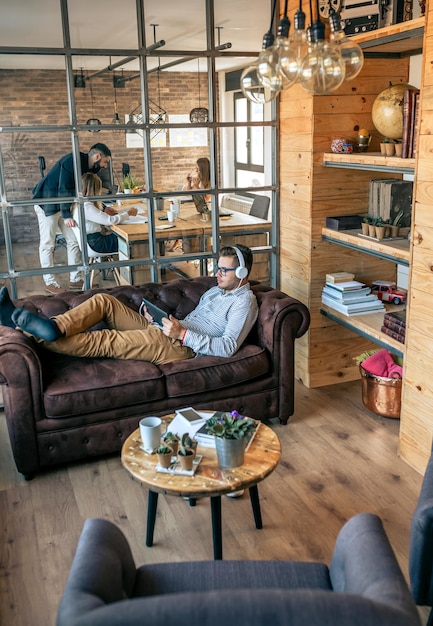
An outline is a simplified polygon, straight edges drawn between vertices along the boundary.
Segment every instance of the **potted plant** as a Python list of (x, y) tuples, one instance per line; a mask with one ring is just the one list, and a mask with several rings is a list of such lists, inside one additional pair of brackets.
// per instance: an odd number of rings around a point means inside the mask
[(181, 438), (181, 445), (186, 448), (192, 449), (194, 458), (195, 459), (198, 442), (194, 439), (190, 437), (189, 433), (184, 433)]
[(131, 174), (127, 174), (123, 179), (122, 184), (123, 191), (125, 194), (129, 194), (133, 193), (134, 190), (137, 185), (137, 183), (135, 179)]
[(368, 216), (364, 216), (362, 220), (361, 227), (362, 234), (367, 235), (369, 234), (369, 225), (371, 222), (371, 218)]
[(384, 221), (380, 218), (379, 217), (376, 221), (375, 226), (375, 235), (377, 239), (381, 240), (384, 238), (385, 234), (385, 225)]
[(383, 140), (380, 145), (381, 153), (384, 156), (392, 156), (394, 155), (395, 147), (394, 142), (390, 139), (388, 137), (384, 137)]
[(178, 450), (178, 458), (180, 462), (181, 466), (183, 470), (191, 470), (195, 456), (193, 449), (185, 446), (186, 439), (184, 434), (181, 439)]
[(400, 140), (395, 140), (394, 145), (395, 143), (395, 156), (401, 158), (402, 156), (402, 141)]
[(256, 430), (256, 422), (252, 419), (241, 416), (237, 411), (224, 413), (219, 416), (213, 416), (206, 421), (206, 429), (215, 436), (215, 440), (218, 462), (221, 467), (237, 467), (243, 464), (245, 449), (248, 438)]
[(400, 223), (404, 216), (404, 211), (400, 210), (395, 217), (391, 224), (391, 237), (396, 237), (399, 235)]
[(376, 222), (377, 220), (372, 218), (369, 223), (368, 227), (369, 233), (368, 233), (370, 237), (375, 237), (376, 235)]
[(174, 455), (176, 455), (178, 451), (179, 442), (180, 440), (179, 436), (175, 433), (170, 432), (169, 430), (164, 436), (163, 438), (163, 442), (172, 449), (173, 456)]
[(167, 468), (171, 465), (173, 452), (172, 448), (164, 444), (160, 444), (156, 450), (158, 458), (159, 465), (163, 468)]

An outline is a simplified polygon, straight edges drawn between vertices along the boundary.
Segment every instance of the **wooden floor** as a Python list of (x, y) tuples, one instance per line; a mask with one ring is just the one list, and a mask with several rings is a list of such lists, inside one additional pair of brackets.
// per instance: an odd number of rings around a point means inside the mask
[[(264, 528), (255, 530), (248, 494), (239, 499), (223, 498), (223, 551), (225, 559), (285, 559), (330, 561), (336, 536), (345, 521), (359, 512), (368, 511), (378, 514), (382, 519), (405, 575), (407, 571), (410, 519), (416, 504), (422, 477), (396, 456), (399, 421), (375, 416), (362, 407), (360, 381), (355, 381), (332, 387), (309, 390), (297, 383), (295, 415), (286, 426), (271, 424), (282, 441), (282, 460), (275, 472), (259, 485)], [(49, 626), (54, 624), (58, 604), (84, 520), (90, 517), (103, 517), (117, 523), (128, 537), (137, 564), (213, 558), (209, 500), (200, 500), (194, 508), (180, 498), (160, 496), (154, 546), (147, 549), (144, 544), (147, 504), (147, 491), (129, 478), (117, 457), (71, 466), (37, 476), (33, 481), (27, 482), (16, 472), (11, 455), (4, 415), (0, 414), (0, 573), (0, 622), (6, 626)]]

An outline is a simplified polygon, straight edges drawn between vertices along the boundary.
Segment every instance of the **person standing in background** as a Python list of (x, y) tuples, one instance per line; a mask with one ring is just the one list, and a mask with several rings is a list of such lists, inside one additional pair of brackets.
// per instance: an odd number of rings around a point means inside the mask
[[(77, 265), (81, 263), (81, 255), (79, 246), (71, 227), (78, 226), (71, 213), (72, 208), (70, 202), (60, 202), (56, 204), (35, 204), (34, 206), (38, 221), (40, 237), (39, 254), (41, 267), (51, 267), (54, 263), (54, 253), (57, 231), (61, 231), (66, 241), (67, 249), (67, 260), (69, 265)], [(73, 155), (71, 153), (64, 156), (56, 162), (50, 170), (38, 183), (33, 190), (33, 199), (48, 198), (58, 198), (75, 196), (75, 181)], [(97, 143), (92, 146), (87, 154), (80, 152), (80, 160), (81, 174), (91, 172), (96, 173), (102, 168), (106, 168), (110, 160), (111, 151), (105, 144)], [(53, 274), (43, 274), (46, 290), (50, 293), (55, 294), (63, 291)], [(69, 288), (80, 290), (83, 286), (83, 281), (79, 271), (71, 271)]]

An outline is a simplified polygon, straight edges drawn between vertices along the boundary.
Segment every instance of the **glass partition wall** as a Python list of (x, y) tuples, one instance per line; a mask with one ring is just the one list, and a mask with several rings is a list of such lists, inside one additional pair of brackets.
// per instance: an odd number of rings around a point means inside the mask
[[(257, 56), (263, 34), (270, 22), (271, 1), (237, 0), (236, 5), (225, 0), (164, 0), (92, 1), (72, 0), (6, 0), (0, 29), (0, 181), (2, 217), (0, 236), (0, 280), (9, 285), (14, 298), (45, 291), (39, 256), (39, 232), (32, 191), (36, 184), (64, 154), (73, 153), (76, 184), (75, 193), (65, 201), (75, 202), (84, 224), (80, 156), (97, 143), (107, 144), (113, 154), (109, 168), (101, 172), (103, 195), (97, 199), (117, 209), (137, 205), (147, 222), (115, 227), (120, 250), (114, 261), (99, 261), (101, 287), (114, 285), (110, 267), (118, 267), (123, 282), (136, 284), (212, 273), (220, 245), (242, 243), (252, 247), (257, 271), (252, 277), (277, 286), (278, 139), (275, 103), (255, 105), (244, 97), (238, 84), (242, 70)], [(51, 272), (62, 287), (68, 288), (70, 270), (82, 271), (85, 288), (90, 287), (90, 263), (82, 232), (82, 261), (79, 265), (68, 266), (64, 237), (57, 233)], [(188, 175), (196, 176), (197, 160), (209, 159), (211, 180), (204, 186), (206, 193), (190, 188)], [(164, 219), (173, 202), (180, 211), (173, 225)], [(134, 195), (127, 194), (127, 174), (132, 181)], [(43, 202), (55, 204), (55, 196)], [(204, 198), (206, 211), (199, 203)], [(259, 208), (261, 217), (253, 217)]]

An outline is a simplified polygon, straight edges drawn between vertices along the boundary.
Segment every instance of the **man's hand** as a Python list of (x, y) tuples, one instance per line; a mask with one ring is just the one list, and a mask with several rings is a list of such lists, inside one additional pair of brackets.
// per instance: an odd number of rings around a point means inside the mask
[(170, 314), (168, 318), (162, 318), (163, 327), (162, 332), (167, 336), (171, 338), (181, 340), (185, 331), (185, 329), (181, 324), (175, 317)]
[(78, 225), (75, 220), (71, 218), (68, 218), (64, 220), (65, 225), (68, 227), (73, 227), (78, 226)]
[(142, 317), (143, 315), (149, 323), (153, 323), (153, 318), (149, 312), (148, 311), (146, 306), (144, 304), (141, 310)]

